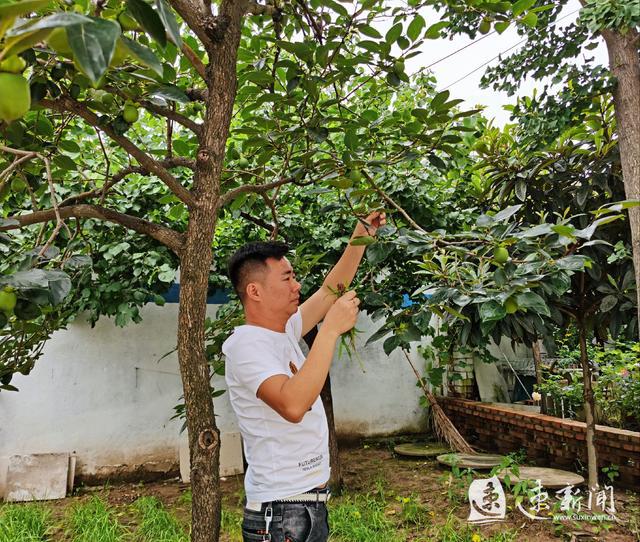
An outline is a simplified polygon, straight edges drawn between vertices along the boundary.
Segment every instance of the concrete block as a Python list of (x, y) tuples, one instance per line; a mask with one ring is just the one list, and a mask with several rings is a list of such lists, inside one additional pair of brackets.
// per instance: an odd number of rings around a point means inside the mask
[[(241, 437), (239, 432), (221, 433), (221, 438), (220, 461), (219, 472), (220, 476), (227, 476), (244, 473), (242, 444)], [(180, 438), (179, 451), (181, 480), (187, 484), (190, 480), (190, 459), (187, 433), (185, 431)]]
[(69, 453), (41, 453), (43, 454), (15, 455), (10, 457), (8, 463), (7, 477), (4, 498), (6, 502), (14, 502), (38, 500), (61, 499), (65, 497), (68, 483)]

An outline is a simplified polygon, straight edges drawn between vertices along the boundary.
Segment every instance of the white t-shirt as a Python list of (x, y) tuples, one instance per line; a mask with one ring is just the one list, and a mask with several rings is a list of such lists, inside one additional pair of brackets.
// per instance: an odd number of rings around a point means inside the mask
[(285, 333), (276, 332), (259, 326), (245, 325), (238, 326), (223, 345), (222, 350), (226, 358), (225, 376), (231, 404), (237, 416), (243, 440), (248, 467), (245, 477), (246, 499), (251, 502), (266, 502), (297, 495), (327, 482), (330, 474), (329, 462), (327, 418), (319, 396), (299, 424), (289, 422), (255, 395), (259, 387), (269, 377), (282, 374), (292, 376), (290, 361), (300, 370), (306, 360), (298, 344), (302, 333), (302, 317), (299, 310), (287, 321)]

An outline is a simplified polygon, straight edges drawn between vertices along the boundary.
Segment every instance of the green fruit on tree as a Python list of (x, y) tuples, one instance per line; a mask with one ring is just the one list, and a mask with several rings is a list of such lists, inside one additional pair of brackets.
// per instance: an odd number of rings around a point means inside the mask
[(119, 40), (117, 40), (113, 56), (109, 64), (110, 67), (120, 66), (126, 59), (129, 55), (129, 51), (127, 47)]
[(480, 24), (479, 27), (479, 32), (482, 34), (486, 34), (490, 31), (491, 27), (491, 22), (488, 18), (484, 18)]
[(139, 116), (138, 108), (131, 104), (125, 104), (122, 115), (125, 121), (130, 124), (134, 123), (138, 120)]
[(250, 164), (249, 163), (248, 159), (244, 157), (241, 157), (238, 161), (238, 167), (242, 169), (244, 169), (248, 168)]
[(509, 298), (505, 301), (504, 306), (505, 310), (507, 314), (513, 314), (517, 311), (519, 307), (517, 301), (513, 298)]
[(5, 288), (0, 291), (0, 311), (7, 313), (9, 313), (13, 311), (17, 303), (17, 296), (13, 289)]
[(508, 250), (504, 247), (500, 246), (495, 249), (493, 254), (494, 258), (495, 261), (500, 264), (503, 264), (507, 262), (509, 258), (509, 254)]
[(53, 30), (53, 32), (49, 36), (47, 40), (47, 44), (55, 51), (60, 54), (68, 57), (72, 56), (72, 51), (67, 38), (66, 30), (64, 27), (60, 27)]
[(394, 70), (397, 74), (401, 74), (404, 73), (405, 69), (405, 64), (403, 60), (396, 60), (394, 63)]
[(112, 106), (113, 105), (115, 101), (115, 97), (111, 94), (107, 92), (104, 92), (101, 96), (100, 100), (102, 104), (108, 107)]
[(122, 11), (118, 16), (118, 21), (124, 31), (133, 31), (140, 30), (140, 27), (137, 21), (130, 15), (126, 11)]
[(0, 72), (21, 73), (26, 67), (26, 63), (24, 59), (16, 55), (13, 55), (0, 62)]
[(11, 182), (11, 190), (14, 192), (18, 193), (23, 192), (27, 189), (27, 185), (26, 183), (22, 178), (18, 177), (14, 177)]
[(7, 73), (0, 73), (0, 119), (9, 122), (22, 117), (29, 110), (31, 103), (31, 97), (30, 88), (27, 80), (21, 74)]
[(362, 177), (361, 171), (356, 168), (352, 168), (349, 174), (349, 178), (354, 182), (356, 182), (356, 183), (360, 181)]

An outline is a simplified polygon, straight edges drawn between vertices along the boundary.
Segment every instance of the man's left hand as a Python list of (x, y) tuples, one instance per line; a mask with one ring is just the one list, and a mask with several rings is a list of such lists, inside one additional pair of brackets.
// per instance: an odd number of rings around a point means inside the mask
[(378, 229), (386, 224), (386, 214), (381, 211), (373, 211), (364, 219), (360, 219), (354, 231), (353, 236), (354, 237), (370, 236), (375, 237)]

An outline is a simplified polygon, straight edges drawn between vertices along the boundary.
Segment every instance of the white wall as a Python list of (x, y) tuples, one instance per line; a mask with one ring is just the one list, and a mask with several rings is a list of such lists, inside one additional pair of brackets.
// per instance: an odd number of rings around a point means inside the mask
[[(12, 382), (20, 392), (0, 392), (0, 473), (4, 473), (3, 463), (9, 455), (46, 452), (75, 452), (78, 459), (78, 472), (85, 475), (132, 471), (141, 466), (148, 470), (166, 470), (177, 467), (181, 421), (170, 419), (182, 392), (175, 352), (161, 361), (160, 358), (175, 347), (178, 304), (167, 303), (163, 308), (150, 304), (142, 309), (143, 322), (118, 329), (109, 319), (101, 319), (93, 329), (81, 320), (72, 323), (66, 331), (57, 332), (46, 346), (43, 355), (29, 376), (16, 375)], [(342, 435), (361, 436), (413, 430), (418, 431), (423, 427), (424, 413), (418, 405), (419, 391), (406, 360), (397, 353), (387, 358), (379, 342), (360, 350), (366, 373), (362, 372), (356, 360), (336, 359), (331, 372), (337, 430)], [(226, 394), (214, 400), (217, 422), (223, 433), (237, 431), (237, 423)], [(382, 322), (373, 324), (364, 314), (356, 327), (365, 332), (358, 336), (361, 344)], [(217, 307), (211, 304), (208, 311), (213, 315)], [(4, 483), (0, 477), (0, 495)]]

